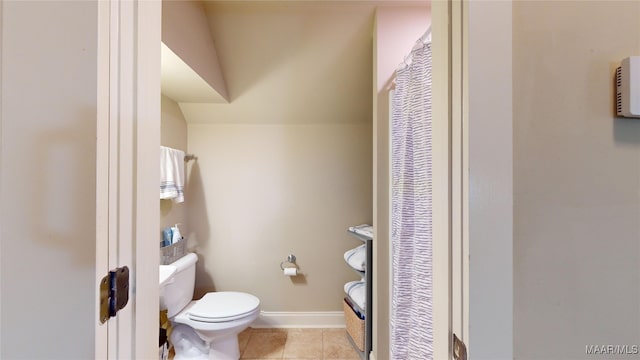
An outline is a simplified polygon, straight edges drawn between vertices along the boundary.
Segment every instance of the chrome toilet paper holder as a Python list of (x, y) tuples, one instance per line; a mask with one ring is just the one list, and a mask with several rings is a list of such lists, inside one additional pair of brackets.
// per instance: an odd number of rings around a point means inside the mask
[(281, 269), (284, 270), (285, 268), (285, 264), (291, 265), (286, 267), (295, 267), (297, 268), (296, 260), (296, 256), (292, 254), (289, 254), (286, 260), (281, 262), (280, 265)]

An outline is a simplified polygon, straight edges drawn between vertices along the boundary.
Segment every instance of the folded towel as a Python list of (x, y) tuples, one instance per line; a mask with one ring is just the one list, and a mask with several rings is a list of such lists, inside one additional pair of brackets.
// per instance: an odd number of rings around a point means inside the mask
[(349, 297), (345, 297), (344, 300), (345, 302), (349, 307), (359, 318), (363, 320), (365, 319), (365, 315), (361, 309), (356, 305), (353, 302)]
[(174, 199), (174, 202), (179, 203), (184, 201), (184, 158), (185, 154), (183, 151), (161, 146), (160, 151), (160, 168), (161, 172), (160, 185), (160, 199)]
[(356, 270), (361, 271), (365, 271), (366, 265), (366, 245), (364, 244), (359, 246), (344, 253), (344, 259), (350, 266)]
[(353, 281), (345, 284), (344, 289), (345, 293), (351, 298), (351, 300), (363, 310), (366, 311), (366, 286), (364, 281)]
[(349, 231), (368, 237), (372, 239), (373, 237), (373, 226), (372, 226), (368, 224), (361, 224), (361, 225), (349, 227)]

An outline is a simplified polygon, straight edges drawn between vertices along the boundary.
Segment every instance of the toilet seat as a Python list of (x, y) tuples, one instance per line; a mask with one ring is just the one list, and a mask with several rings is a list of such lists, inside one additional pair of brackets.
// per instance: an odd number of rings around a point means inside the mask
[(250, 294), (239, 292), (212, 292), (205, 295), (188, 309), (186, 314), (190, 320), (209, 323), (228, 322), (243, 318), (253, 313), (258, 309), (260, 302), (258, 298)]

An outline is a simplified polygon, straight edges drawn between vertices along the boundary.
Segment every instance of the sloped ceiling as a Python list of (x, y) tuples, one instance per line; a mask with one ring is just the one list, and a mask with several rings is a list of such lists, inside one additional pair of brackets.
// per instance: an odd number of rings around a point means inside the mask
[(429, 1), (316, 1), (312, 0), (260, 1), (205, 1), (203, 8), (213, 42), (226, 96), (212, 94), (202, 79), (195, 78), (191, 85), (183, 85), (182, 93), (189, 96), (168, 95), (178, 102), (188, 123), (272, 124), (349, 123), (370, 122), (372, 117), (373, 47), (372, 31), (376, 6), (389, 6), (423, 5)]
[(162, 42), (161, 47), (161, 57), (162, 61), (161, 68), (161, 86), (163, 94), (178, 103), (185, 102), (208, 103), (228, 103), (227, 99), (210, 85), (207, 81), (166, 45)]
[(217, 53), (213, 39), (210, 33), (208, 20), (205, 14), (203, 2), (187, 0), (181, 1), (162, 1), (162, 93), (177, 102), (211, 102), (215, 103), (228, 102), (228, 96), (223, 75), (218, 62)]
[(375, 5), (359, 4), (303, 2), (207, 2), (205, 8), (227, 88), (230, 104), (179, 103), (181, 109), (188, 123), (277, 124), (286, 123), (293, 124), (370, 122), (372, 114), (372, 34)]

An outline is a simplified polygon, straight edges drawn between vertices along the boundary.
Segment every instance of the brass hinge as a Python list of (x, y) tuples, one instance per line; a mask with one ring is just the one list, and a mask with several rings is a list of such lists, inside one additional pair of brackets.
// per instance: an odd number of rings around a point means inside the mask
[(453, 358), (456, 360), (467, 360), (467, 352), (466, 345), (455, 335), (457, 334), (453, 334)]
[(128, 302), (129, 296), (129, 271), (128, 267), (124, 266), (111, 271), (101, 280), (100, 287), (100, 310), (99, 319), (101, 324), (105, 323), (110, 318), (116, 316), (117, 312), (125, 307)]

